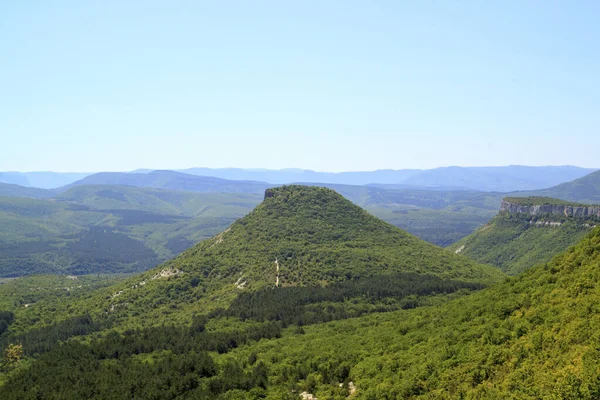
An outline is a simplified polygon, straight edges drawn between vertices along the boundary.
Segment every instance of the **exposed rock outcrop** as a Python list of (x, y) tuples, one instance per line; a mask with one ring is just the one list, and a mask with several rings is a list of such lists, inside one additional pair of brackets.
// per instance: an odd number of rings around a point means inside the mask
[(501, 211), (512, 213), (518, 213), (532, 215), (552, 214), (556, 215), (582, 217), (591, 217), (600, 218), (600, 206), (583, 206), (552, 204), (531, 205), (527, 205), (515, 203), (512, 203), (504, 199), (501, 206)]

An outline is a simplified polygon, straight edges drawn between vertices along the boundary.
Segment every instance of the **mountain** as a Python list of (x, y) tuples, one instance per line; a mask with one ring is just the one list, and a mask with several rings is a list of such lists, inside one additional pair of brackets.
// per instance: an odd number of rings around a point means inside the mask
[(157, 189), (110, 185), (74, 187), (52, 199), (35, 199), (8, 197), (0, 197), (0, 276), (16, 276), (35, 273), (66, 273), (75, 274), (105, 272), (129, 272), (146, 270), (174, 256), (199, 241), (212, 236), (225, 228), (236, 219), (246, 214), (259, 203), (261, 197), (251, 194), (177, 192)]
[[(502, 191), (533, 190), (547, 188), (582, 177), (596, 170), (594, 169), (566, 166), (531, 167), (523, 166), (505, 166), (503, 167), (445, 167), (426, 170), (413, 169), (364, 171), (354, 171), (334, 173), (299, 169), (283, 169), (279, 170), (228, 168), (193, 168), (178, 170), (177, 172), (206, 177), (214, 177), (229, 180), (266, 182), (270, 184), (287, 184), (301, 182), (352, 185), (392, 185), (396, 189), (432, 188), (442, 190)], [(45, 172), (0, 172), (0, 182), (50, 189), (66, 186), (93, 174), (90, 173), (60, 173), (49, 171)], [(101, 173), (103, 178), (98, 177), (84, 184), (99, 184), (104, 179), (113, 184), (130, 184), (138, 186), (135, 182), (141, 177), (132, 178), (133, 184), (122, 177), (116, 178), (120, 174), (132, 174), (136, 175), (154, 173), (153, 169), (139, 169), (128, 173)], [(149, 186), (146, 182), (140, 186)], [(183, 190), (177, 186), (176, 190)]]
[(93, 174), (69, 185), (62, 189), (84, 185), (123, 185), (172, 190), (211, 193), (263, 193), (266, 188), (274, 186), (263, 182), (245, 181), (234, 181), (211, 177), (203, 177), (171, 171), (153, 171), (148, 173), (108, 173), (108, 172)]
[(191, 168), (178, 171), (196, 175), (220, 177), (224, 179), (243, 180), (251, 180), (268, 182), (274, 184), (286, 184), (302, 182), (317, 183), (326, 183), (350, 185), (364, 185), (370, 183), (400, 183), (420, 171), (415, 169), (393, 170), (362, 171), (333, 173), (331, 172), (319, 172), (310, 170), (298, 169), (283, 169), (279, 170), (257, 169), (222, 168), (223, 169), (201, 168)]
[[(532, 398), (591, 399), (600, 397), (600, 351), (598, 347), (600, 284), (600, 228), (594, 229), (576, 245), (560, 255), (517, 276), (474, 293), (423, 307), (392, 311), (383, 304), (394, 304), (393, 298), (383, 296), (374, 288), (353, 287), (361, 296), (345, 296), (352, 280), (328, 284), (329, 292), (318, 291), (318, 286), (289, 286), (274, 288), (273, 253), (269, 251), (309, 242), (312, 237), (325, 239), (338, 234), (309, 223), (306, 231), (292, 219), (289, 224), (275, 215), (311, 212), (324, 219), (323, 226), (364, 227), (358, 235), (342, 230), (345, 250), (359, 251), (351, 244), (367, 240), (380, 243), (381, 226), (359, 216), (355, 224), (347, 225), (350, 215), (338, 209), (331, 217), (325, 204), (315, 207), (329, 193), (324, 191), (308, 199), (284, 191), (267, 196), (258, 213), (241, 220), (226, 233), (200, 245), (150, 273), (109, 288), (100, 288), (90, 293), (74, 292), (72, 300), (31, 305), (2, 315), (7, 331), (1, 338), (4, 348), (15, 355), (4, 369), (0, 391), (4, 399), (44, 397), (57, 398), (132, 398), (297, 399), (301, 397), (375, 399), (424, 398)], [(265, 272), (233, 249), (255, 255), (267, 249)], [(354, 307), (371, 306), (379, 311), (358, 315), (351, 313)], [(303, 317), (288, 327), (281, 318), (290, 313)], [(251, 239), (249, 228), (264, 228), (251, 246), (244, 239)], [(305, 211), (294, 207), (298, 196), (312, 205)], [(83, 313), (79, 316), (61, 321), (66, 311)], [(322, 315), (335, 321), (304, 323)], [(239, 271), (257, 279), (244, 284)], [(19, 346), (20, 342), (27, 361), (19, 363)], [(233, 301), (224, 301), (232, 291), (239, 294)], [(113, 325), (136, 319), (139, 325)], [(315, 263), (326, 262), (330, 258), (314, 256)], [(379, 290), (389, 289), (384, 280), (379, 280)], [(382, 276), (399, 285), (392, 273)], [(295, 236), (280, 236), (291, 228)], [(410, 280), (411, 285), (419, 287), (421, 280)], [(341, 297), (331, 302), (328, 292)], [(465, 258), (447, 255), (458, 263)], [(54, 314), (54, 324), (47, 323), (50, 314)], [(337, 272), (336, 265), (325, 269)], [(228, 309), (217, 308), (229, 302)]]
[[(503, 195), (461, 190), (453, 191), (418, 188), (408, 189), (398, 189), (363, 186), (316, 183), (299, 183), (303, 185), (325, 186), (334, 189), (356, 204), (366, 209), (375, 215), (436, 245), (446, 246), (473, 232), (476, 228), (487, 221), (494, 215)], [(71, 187), (82, 185), (115, 184), (159, 188), (171, 190), (187, 190), (204, 192), (243, 193), (264, 193), (265, 189), (274, 186), (263, 182), (221, 180), (220, 178), (202, 177), (168, 171), (155, 171), (146, 174), (130, 173), (107, 173), (95, 174), (75, 183)]]
[(488, 223), (470, 235), (453, 244), (450, 249), (479, 262), (494, 265), (509, 274), (517, 274), (537, 264), (549, 261), (554, 256), (565, 251), (569, 247), (580, 241), (594, 227), (600, 224), (600, 206), (592, 206), (543, 197), (535, 197), (517, 198), (504, 198), (500, 213)]
[[(502, 199), (502, 194), (459, 190), (439, 190), (419, 188), (405, 189), (384, 188), (377, 186), (359, 186), (328, 184), (319, 184), (335, 190), (374, 215), (433, 244), (445, 247), (468, 235), (494, 216)], [(319, 185), (306, 182), (305, 185)]]
[(445, 167), (426, 170), (409, 169), (399, 170), (384, 170), (332, 173), (293, 169), (275, 170), (255, 170), (228, 168), (224, 169), (192, 168), (179, 171), (197, 175), (212, 176), (228, 179), (255, 180), (278, 184), (295, 183), (299, 182), (356, 185), (379, 184), (386, 184), (436, 188), (441, 189), (452, 189), (507, 192), (521, 190), (532, 190), (546, 188), (568, 181), (579, 178), (596, 170), (570, 166), (529, 167), (525, 166), (504, 166), (502, 167)]
[(558, 185), (548, 189), (534, 192), (527, 192), (514, 194), (520, 196), (542, 196), (559, 198), (565, 200), (583, 203), (600, 203), (600, 171), (596, 171), (578, 179)]
[(505, 167), (445, 167), (424, 171), (409, 178), (400, 183), (417, 186), (449, 187), (458, 187), (481, 191), (511, 192), (521, 190), (533, 190), (547, 188), (568, 181), (579, 178), (596, 170), (569, 166), (554, 166), (540, 167), (518, 166), (507, 166)]
[[(196, 299), (194, 308), (226, 306), (241, 292), (293, 286), (320, 286), (349, 281), (358, 281), (396, 273), (417, 273), (468, 282), (491, 283), (503, 279), (504, 275), (493, 267), (480, 265), (446, 250), (425, 242), (373, 216), (330, 189), (292, 185), (267, 190), (264, 201), (251, 212), (211, 239), (199, 243), (163, 265), (123, 284), (124, 293), (117, 299), (117, 303), (129, 302), (152, 312), (162, 312), (162, 307), (153, 310), (149, 306), (155, 293), (150, 289), (160, 285), (190, 287), (189, 291), (164, 289), (168, 295), (163, 301), (164, 305)], [(170, 276), (173, 281), (166, 284), (157, 283), (149, 284), (157, 276)], [(142, 290), (131, 291), (125, 288), (137, 285), (142, 281), (146, 282)], [(111, 300), (102, 299), (103, 307), (111, 307), (116, 304)]]
[(95, 309), (113, 308), (128, 302), (128, 307), (155, 314), (158, 319), (170, 315), (169, 304), (179, 303), (179, 317), (190, 311), (229, 305), (238, 294), (249, 291), (258, 291), (274, 287), (319, 286), (366, 280), (401, 273), (414, 273), (446, 279), (487, 284), (501, 280), (505, 276), (492, 266), (484, 266), (423, 241), (371, 215), (330, 189), (315, 187), (288, 186), (267, 190), (264, 201), (251, 212), (211, 239), (203, 241), (162, 265), (124, 282), (122, 286), (106, 289), (113, 293), (123, 291), (118, 297), (107, 296), (103, 293), (93, 300)]
[[(196, 243), (221, 231), (236, 219), (251, 211), (259, 202), (262, 196), (250, 193), (198, 193), (118, 185), (77, 185), (57, 195), (58, 190), (47, 190), (0, 184), (0, 194), (31, 197), (38, 200), (0, 197), (0, 276), (12, 276), (36, 273), (60, 273), (129, 272), (147, 269), (175, 255)], [(495, 211), (495, 195), (464, 191), (446, 192), (427, 190), (400, 191), (345, 185), (329, 185), (374, 215), (436, 244), (447, 245), (469, 234), (478, 226), (491, 218)], [(128, 251), (124, 252), (120, 246), (127, 243)]]
[(0, 183), (0, 196), (20, 197), (37, 198), (47, 198), (52, 197), (55, 193), (54, 191), (43, 189), (28, 187), (23, 186), (14, 184)]
[[(600, 397), (600, 351), (597, 344), (600, 321), (597, 315), (600, 296), (600, 229), (595, 229), (578, 244), (547, 263), (535, 267), (516, 277), (473, 294), (434, 307), (380, 314), (306, 327), (297, 333), (290, 331), (283, 337), (241, 347), (217, 359), (250, 371), (257, 364), (266, 372), (265, 395), (282, 398), (293, 390), (297, 393), (305, 391), (319, 398), (331, 398), (347, 396), (358, 399), (535, 399), (546, 398), (569, 399), (596, 399)], [(240, 389), (249, 398), (253, 398), (250, 389)], [(218, 373), (220, 377), (227, 378), (229, 370)], [(252, 360), (252, 366), (244, 367), (246, 360)], [(256, 383), (251, 389), (260, 390)]]

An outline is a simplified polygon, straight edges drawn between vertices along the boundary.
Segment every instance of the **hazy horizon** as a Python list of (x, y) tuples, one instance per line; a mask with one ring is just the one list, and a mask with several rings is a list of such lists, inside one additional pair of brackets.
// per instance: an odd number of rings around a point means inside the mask
[(64, 171), (47, 169), (48, 170), (0, 170), (0, 172), (11, 173), (38, 173), (91, 174), (107, 172), (110, 173), (117, 172), (135, 173), (139, 171), (172, 171), (183, 172), (190, 169), (210, 169), (214, 170), (229, 169), (237, 169), (251, 171), (310, 171), (320, 173), (334, 173), (332, 174), (359, 172), (372, 172), (389, 170), (390, 171), (413, 170), (432, 170), (446, 168), (492, 168), (515, 167), (529, 167), (533, 168), (556, 167), (570, 167), (586, 169), (600, 169), (600, 167), (586, 167), (578, 165), (571, 165), (567, 164), (561, 165), (531, 165), (512, 164), (508, 165), (478, 165), (474, 166), (462, 165), (452, 165), (440, 166), (429, 168), (399, 168), (352, 170), (335, 171), (325, 170), (320, 170), (309, 168), (298, 168), (294, 167), (274, 168), (248, 167), (214, 167), (196, 166), (180, 168), (147, 168), (143, 167), (130, 170), (106, 169), (91, 171), (86, 171), (68, 170)]

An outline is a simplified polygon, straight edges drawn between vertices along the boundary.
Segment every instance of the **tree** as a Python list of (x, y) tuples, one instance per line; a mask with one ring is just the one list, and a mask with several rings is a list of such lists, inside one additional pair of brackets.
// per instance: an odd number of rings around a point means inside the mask
[(11, 344), (5, 349), (4, 359), (7, 364), (14, 364), (18, 362), (22, 359), (23, 355), (23, 346), (20, 344)]

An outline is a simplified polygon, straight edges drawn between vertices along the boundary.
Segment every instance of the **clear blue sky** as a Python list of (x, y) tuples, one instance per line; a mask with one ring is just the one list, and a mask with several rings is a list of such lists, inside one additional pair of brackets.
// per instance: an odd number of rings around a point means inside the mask
[(148, 168), (224, 167), (303, 168), (325, 171), (424, 168), (452, 165), (575, 165), (600, 168), (600, 2), (596, 1), (120, 1), (23, 1), (3, 1), (0, 10), (0, 170), (108, 171)]

